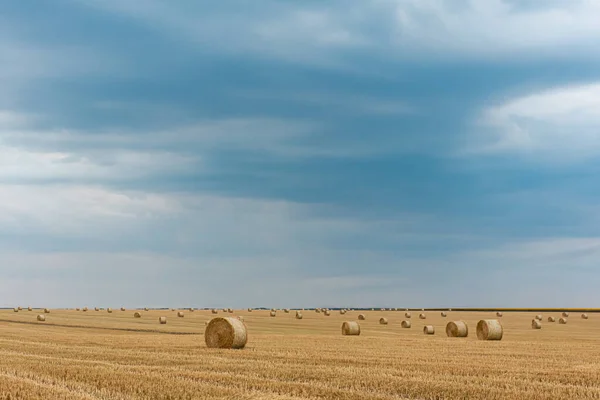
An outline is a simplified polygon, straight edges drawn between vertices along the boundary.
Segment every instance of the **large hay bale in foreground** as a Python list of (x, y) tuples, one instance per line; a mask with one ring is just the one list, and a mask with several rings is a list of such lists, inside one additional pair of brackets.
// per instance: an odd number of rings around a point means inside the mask
[(177, 317), (181, 317), (182, 319), (184, 317), (184, 313), (181, 311), (180, 310), (177, 314)]
[(274, 311), (270, 311), (270, 317), (276, 317), (276, 312)]
[(358, 316), (358, 320), (365, 320), (366, 318), (364, 314), (359, 314)]
[(435, 334), (435, 330), (434, 326), (430, 325), (425, 325), (423, 329), (423, 333), (427, 335), (431, 335)]
[(37, 316), (37, 321), (38, 321), (42, 322), (46, 320), (46, 319), (45, 315), (41, 314)]
[(50, 313), (50, 310), (46, 308), (44, 309), (44, 313)]
[(383, 317), (379, 319), (379, 323), (383, 325), (387, 325), (388, 323), (388, 319)]
[(422, 312), (419, 316), (420, 319), (426, 319), (426, 315), (423, 313)]
[(569, 317), (569, 312), (563, 312), (562, 315), (562, 317), (567, 318)]
[(559, 324), (567, 324), (567, 320), (568, 321), (566, 317), (561, 318), (559, 320)]
[(468, 335), (468, 328), (467, 324), (463, 321), (452, 321), (447, 324), (446, 329), (446, 333), (448, 337), (467, 337)]
[(141, 318), (141, 313), (139, 312), (135, 312), (134, 314), (134, 318)]
[(411, 318), (411, 313), (409, 312), (405, 312), (405, 317), (407, 318)]
[(587, 319), (589, 318), (587, 314), (585, 313), (584, 312), (581, 316), (582, 319)]
[(547, 318), (547, 321), (550, 322), (555, 322), (555, 318), (551, 316)]
[(447, 313), (442, 311), (441, 314), (442, 317), (447, 317)]
[(501, 312), (496, 312), (496, 316), (498, 317), (502, 317), (503, 315), (503, 313)]
[(158, 318), (160, 324), (166, 324), (167, 322), (167, 318), (164, 316), (162, 316)]
[(411, 328), (411, 321), (405, 320), (404, 319), (401, 323), (401, 327), (404, 328)]
[(531, 323), (532, 329), (540, 329), (542, 328), (541, 321), (537, 319), (533, 319)]
[(302, 319), (303, 317), (301, 313), (297, 312), (295, 316), (296, 319)]
[(543, 318), (541, 314), (537, 314), (539, 315), (536, 315), (534, 319), (541, 321), (542, 321), (542, 317)]
[(245, 324), (236, 318), (230, 317), (215, 317), (208, 324), (205, 331), (205, 341), (208, 348), (224, 348), (241, 349), (247, 344), (247, 332)]
[(501, 340), (503, 336), (503, 328), (500, 322), (497, 320), (488, 319), (490, 320), (480, 320), (476, 327), (476, 332), (478, 340)]
[(342, 330), (342, 335), (360, 335), (360, 331), (361, 332), (359, 323), (355, 321), (344, 321), (341, 328)]

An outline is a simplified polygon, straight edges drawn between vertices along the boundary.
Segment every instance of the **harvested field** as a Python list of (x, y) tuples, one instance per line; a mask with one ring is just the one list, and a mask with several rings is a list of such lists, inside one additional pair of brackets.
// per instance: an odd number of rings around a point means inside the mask
[[(306, 312), (302, 320), (296, 319), (292, 313), (270, 318), (268, 310), (234, 311), (234, 317), (243, 316), (248, 332), (248, 342), (244, 350), (208, 349), (204, 341), (205, 322), (213, 317), (210, 311), (199, 310), (182, 318), (172, 318), (167, 325), (158, 324), (158, 319), (165, 311), (150, 310), (137, 319), (128, 313), (88, 313), (52, 309), (45, 322), (37, 322), (35, 313), (15, 313), (11, 310), (0, 310), (0, 399), (128, 399), (374, 399), (566, 399), (599, 399), (600, 393), (600, 314), (589, 313), (589, 319), (573, 318), (567, 325), (547, 324), (542, 330), (532, 331), (531, 324), (535, 312), (506, 312), (502, 318), (504, 335), (501, 341), (479, 341), (474, 333), (478, 320), (495, 318), (495, 312), (452, 312), (452, 320), (464, 320), (470, 327), (469, 337), (458, 340), (442, 335), (423, 335), (424, 322), (415, 322), (413, 329), (403, 329), (399, 326), (404, 314), (391, 311), (360, 311), (368, 317), (361, 324), (361, 336), (340, 336), (340, 325), (349, 317), (336, 312), (326, 319), (320, 314)], [(448, 320), (437, 313), (428, 314), (427, 323), (443, 333)], [(378, 324), (381, 317), (389, 320), (387, 327)], [(491, 364), (495, 368), (481, 368)]]

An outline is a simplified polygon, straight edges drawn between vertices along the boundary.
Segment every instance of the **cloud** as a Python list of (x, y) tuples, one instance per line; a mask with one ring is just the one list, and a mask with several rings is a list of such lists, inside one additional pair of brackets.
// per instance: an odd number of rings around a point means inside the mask
[(584, 85), (560, 87), (523, 95), (509, 100), (501, 104), (488, 107), (480, 112), (474, 134), (470, 137), (467, 152), (486, 154), (517, 154), (550, 162), (558, 162), (562, 161), (579, 162), (598, 155), (600, 151), (600, 117), (597, 112), (600, 108), (600, 83), (592, 83)]

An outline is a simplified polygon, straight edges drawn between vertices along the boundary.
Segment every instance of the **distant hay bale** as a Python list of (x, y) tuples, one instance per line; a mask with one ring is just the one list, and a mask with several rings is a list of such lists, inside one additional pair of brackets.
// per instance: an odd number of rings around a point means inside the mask
[(276, 312), (276, 310), (277, 309), (273, 308), (269, 311)]
[(427, 335), (431, 335), (435, 334), (435, 330), (434, 326), (430, 325), (425, 325), (423, 329), (423, 333)]
[(555, 318), (551, 316), (547, 318), (547, 321), (550, 322), (555, 322)]
[(181, 317), (182, 319), (184, 317), (184, 313), (181, 311), (180, 310), (177, 314), (177, 317)]
[(501, 312), (496, 312), (496, 316), (498, 317), (502, 317), (503, 315), (503, 313)]
[(587, 314), (585, 313), (584, 312), (581, 316), (582, 319), (587, 319), (589, 318)]
[(212, 314), (218, 314), (218, 310), (216, 309), (212, 309)]
[(409, 312), (405, 312), (405, 317), (407, 318), (411, 318), (411, 313)]
[(222, 348), (241, 349), (247, 344), (247, 333), (245, 324), (236, 318), (230, 317), (214, 317), (208, 324), (205, 331), (205, 341), (208, 348)]
[(148, 312), (146, 311), (149, 311), (149, 308), (145, 307), (144, 310), (144, 311)]
[(503, 328), (500, 322), (497, 320), (487, 319), (489, 320), (480, 320), (476, 327), (476, 332), (478, 340), (502, 340), (503, 334)]
[(45, 315), (41, 314), (37, 316), (37, 320), (41, 322), (45, 321), (46, 319)]
[(379, 319), (379, 323), (382, 325), (387, 325), (388, 323), (388, 319), (383, 317)]
[(531, 323), (532, 329), (540, 329), (542, 328), (541, 321), (537, 319), (533, 319)]
[(15, 312), (19, 312), (19, 309), (18, 308), (14, 308), (13, 311)]
[(231, 308), (229, 308), (228, 311), (228, 313), (232, 313), (235, 311)]
[(285, 310), (284, 308), (284, 313), (289, 313), (290, 311), (290, 310), (286, 308)]
[(411, 321), (405, 320), (404, 319), (401, 323), (401, 327), (404, 328), (411, 328)]
[[(175, 308), (172, 308), (169, 310), (174, 311), (175, 311)], [(124, 311), (124, 310), (123, 309), (123, 311)]]
[(358, 316), (358, 320), (365, 320), (366, 318), (364, 314), (359, 314)]
[(569, 312), (563, 312), (562, 315), (562, 317), (567, 318), (569, 317)]
[(567, 324), (567, 318), (565, 317), (559, 319), (559, 324)]
[(134, 314), (134, 318), (141, 318), (141, 313), (139, 312), (135, 312)]
[(321, 309), (320, 308), (316, 308), (315, 311), (317, 313), (321, 313)]
[(107, 308), (107, 312), (110, 313), (114, 312), (113, 311), (112, 308)]
[(302, 319), (303, 317), (303, 315), (301, 313), (297, 312), (295, 316), (296, 319)]
[(188, 310), (191, 312), (194, 312), (194, 308), (192, 307), (191, 306)]
[(446, 333), (448, 337), (467, 337), (468, 335), (468, 328), (467, 324), (463, 321), (452, 321), (447, 324), (446, 329)]
[(86, 308), (85, 306), (82, 310), (84, 311), (82, 312), (87, 312), (88, 310), (87, 306)]
[(122, 311), (126, 311), (126, 308), (125, 307), (121, 307), (120, 310)]
[(80, 311), (80, 308), (76, 308), (76, 311)]
[(423, 313), (422, 312), (419, 316), (420, 319), (426, 319), (426, 315)]
[(360, 331), (361, 332), (359, 323), (355, 321), (344, 321), (341, 328), (342, 330), (342, 335), (360, 335)]
[(248, 312), (252, 312), (254, 310), (252, 308), (248, 308), (247, 310)]
[(381, 308), (380, 311), (386, 311), (386, 309), (385, 308)]
[(542, 317), (543, 318), (541, 314), (539, 314), (535, 316), (535, 319), (541, 321), (542, 321)]
[(167, 318), (164, 316), (162, 316), (158, 318), (160, 324), (166, 324), (167, 322)]
[(100, 309), (97, 307), (95, 307), (95, 311), (99, 311)]
[(20, 312), (22, 309), (22, 308), (23, 307), (19, 306), (17, 307)]
[(447, 313), (442, 311), (441, 314), (442, 317), (447, 317)]
[(46, 308), (44, 309), (44, 313), (50, 313), (50, 310)]
[(275, 311), (271, 311), (270, 313), (270, 317), (276, 317), (276, 312)]
[(330, 310), (325, 310), (323, 314), (326, 316), (330, 316), (331, 312), (330, 314)]
[(340, 311), (339, 311), (341, 315), (347, 314), (345, 313), (348, 312), (344, 309), (340, 309)]

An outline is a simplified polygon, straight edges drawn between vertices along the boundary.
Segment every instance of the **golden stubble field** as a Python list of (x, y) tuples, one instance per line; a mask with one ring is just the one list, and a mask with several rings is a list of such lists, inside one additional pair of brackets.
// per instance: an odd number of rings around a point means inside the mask
[[(504, 327), (504, 339), (500, 341), (478, 341), (475, 332), (477, 320), (497, 317), (493, 313), (469, 312), (449, 312), (445, 319), (437, 312), (426, 312), (427, 320), (418, 319), (419, 312), (412, 311), (412, 329), (400, 328), (405, 311), (367, 311), (360, 336), (341, 336), (342, 321), (358, 319), (358, 310), (341, 316), (336, 310), (329, 316), (305, 310), (303, 320), (295, 320), (293, 311), (287, 314), (280, 310), (274, 319), (267, 311), (237, 311), (226, 315), (244, 316), (250, 340), (244, 350), (207, 349), (204, 343), (204, 324), (214, 316), (208, 311), (186, 311), (183, 318), (176, 317), (177, 311), (141, 311), (143, 318), (133, 318), (133, 310), (96, 311), (52, 310), (45, 322), (37, 322), (36, 317), (42, 310), (0, 311), (0, 399), (124, 399), (503, 399), (600, 399), (600, 314), (590, 314), (589, 320), (580, 320), (580, 313), (572, 313), (567, 325), (546, 322), (546, 317), (559, 313), (543, 313), (542, 330), (530, 329), (535, 312), (505, 313), (500, 319)], [(446, 322), (461, 319), (469, 324), (469, 337), (461, 339), (445, 337)], [(421, 330), (426, 323), (436, 327), (435, 336), (425, 336)], [(158, 316), (168, 317), (167, 325), (159, 325)], [(379, 317), (387, 317), (389, 325), (378, 325)]]

